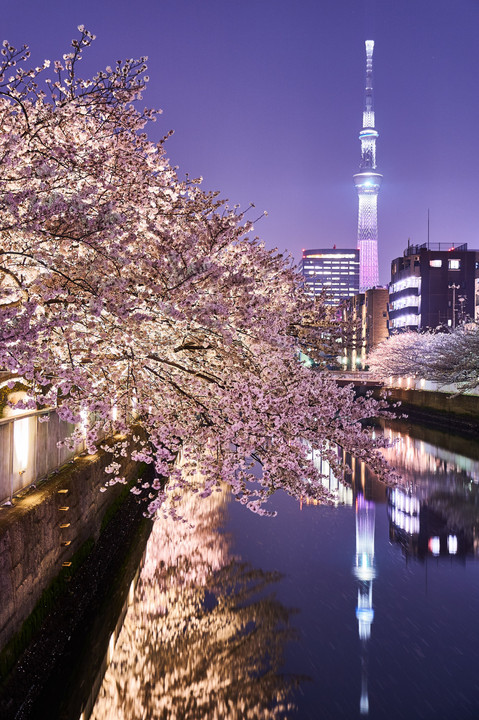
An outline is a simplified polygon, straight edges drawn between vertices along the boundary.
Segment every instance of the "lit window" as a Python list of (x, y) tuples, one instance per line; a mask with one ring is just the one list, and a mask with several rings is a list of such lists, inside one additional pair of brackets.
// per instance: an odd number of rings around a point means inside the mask
[(448, 264), (449, 269), (452, 270), (459, 270), (460, 268), (460, 260), (458, 259), (449, 259)]
[(442, 267), (442, 260), (440, 259), (431, 259), (429, 263), (430, 267), (435, 267), (437, 268)]

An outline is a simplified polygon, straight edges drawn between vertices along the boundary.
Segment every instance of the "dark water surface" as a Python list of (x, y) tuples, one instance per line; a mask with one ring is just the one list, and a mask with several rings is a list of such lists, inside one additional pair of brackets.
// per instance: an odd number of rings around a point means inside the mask
[(338, 507), (301, 505), (279, 492), (272, 501), (279, 514), (275, 519), (257, 517), (223, 493), (204, 501), (193, 496), (184, 501), (184, 517), (194, 518), (195, 528), (173, 521), (157, 521), (149, 542), (145, 565), (92, 717), (132, 720), (139, 718), (343, 718), (457, 720), (479, 718), (479, 466), (477, 445), (397, 423), (385, 430), (396, 441), (388, 456), (404, 477), (394, 493), (378, 483), (359, 463), (355, 465), (351, 489), (337, 486)]

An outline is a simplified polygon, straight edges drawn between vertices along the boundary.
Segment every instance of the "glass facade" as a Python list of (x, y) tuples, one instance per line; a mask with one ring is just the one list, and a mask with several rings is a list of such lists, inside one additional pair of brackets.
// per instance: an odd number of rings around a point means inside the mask
[(311, 296), (326, 292), (326, 303), (334, 306), (339, 305), (342, 301), (355, 295), (359, 292), (359, 250), (355, 249), (322, 249), (304, 250), (300, 265), (300, 269), (303, 276), (306, 290)]

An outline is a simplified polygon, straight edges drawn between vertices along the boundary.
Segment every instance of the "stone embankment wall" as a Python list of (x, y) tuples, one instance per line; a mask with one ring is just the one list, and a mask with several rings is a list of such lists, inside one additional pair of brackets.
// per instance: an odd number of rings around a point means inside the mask
[[(61, 469), (38, 487), (15, 499), (13, 507), (0, 506), (0, 649), (4, 647), (35, 607), (42, 593), (87, 539), (91, 538), (97, 540), (100, 533), (102, 519), (107, 508), (125, 487), (120, 484), (114, 485), (105, 492), (99, 492), (105, 481), (104, 469), (111, 460), (111, 455), (101, 452), (93, 456), (81, 457)], [(122, 473), (128, 480), (134, 478), (138, 471), (138, 464), (126, 460)]]
[(387, 388), (388, 399), (390, 403), (401, 402), (400, 413), (402, 409), (406, 413), (414, 414), (421, 422), (440, 425), (444, 427), (449, 426), (460, 431), (461, 428), (473, 430), (479, 428), (479, 395), (451, 395), (446, 393), (426, 390), (397, 388)]

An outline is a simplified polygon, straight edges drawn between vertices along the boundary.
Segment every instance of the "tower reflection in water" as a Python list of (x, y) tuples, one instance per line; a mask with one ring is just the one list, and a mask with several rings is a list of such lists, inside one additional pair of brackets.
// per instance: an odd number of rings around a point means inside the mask
[(371, 634), (371, 627), (374, 617), (374, 613), (372, 601), (372, 593), (373, 581), (376, 576), (374, 553), (375, 511), (375, 503), (365, 500), (363, 495), (359, 494), (356, 499), (356, 553), (354, 574), (358, 581), (358, 599), (356, 613), (361, 644), (361, 664), (362, 670), (360, 708), (361, 715), (369, 714), (368, 681), (368, 644)]

